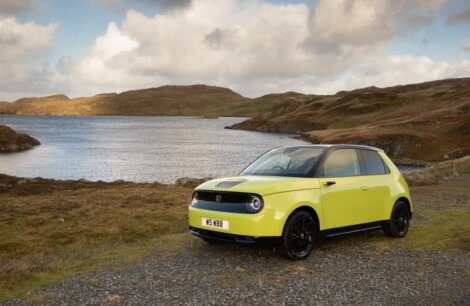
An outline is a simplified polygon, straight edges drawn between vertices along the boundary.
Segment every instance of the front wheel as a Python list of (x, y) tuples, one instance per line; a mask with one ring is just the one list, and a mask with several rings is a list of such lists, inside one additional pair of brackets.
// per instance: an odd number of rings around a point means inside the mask
[(409, 225), (410, 221), (411, 213), (406, 203), (402, 201), (397, 201), (394, 206), (393, 211), (392, 209), (391, 219), (383, 225), (383, 229), (386, 235), (393, 238), (400, 238), (406, 236), (409, 229)]
[(311, 252), (315, 242), (316, 232), (315, 221), (311, 214), (305, 211), (298, 211), (291, 216), (286, 223), (281, 241), (280, 252), (289, 259), (296, 260), (306, 258)]

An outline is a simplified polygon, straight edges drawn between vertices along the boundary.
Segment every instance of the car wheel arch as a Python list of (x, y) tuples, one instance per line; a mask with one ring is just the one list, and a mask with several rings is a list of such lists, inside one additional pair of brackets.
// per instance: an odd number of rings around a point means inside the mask
[(405, 203), (407, 207), (409, 212), (410, 212), (410, 214), (412, 213), (411, 204), (410, 200), (406, 197), (402, 196), (403, 197), (399, 197), (394, 203), (394, 206), (397, 202), (401, 201)]
[(285, 227), (288, 221), (296, 212), (301, 211), (305, 211), (312, 215), (315, 221), (315, 224), (317, 235), (320, 233), (320, 222), (319, 217), (317, 213), (313, 207), (305, 205), (301, 205), (303, 206), (296, 207), (293, 211), (292, 210), (286, 219), (284, 223), (282, 234), (284, 234)]

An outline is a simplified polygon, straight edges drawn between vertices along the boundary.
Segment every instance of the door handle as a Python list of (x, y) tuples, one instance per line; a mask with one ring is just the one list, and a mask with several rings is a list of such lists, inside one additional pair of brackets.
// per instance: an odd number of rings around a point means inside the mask
[(330, 186), (336, 184), (336, 182), (334, 181), (327, 181), (326, 184), (326, 186)]
[(360, 189), (363, 190), (367, 190), (370, 188), (366, 186), (361, 186)]

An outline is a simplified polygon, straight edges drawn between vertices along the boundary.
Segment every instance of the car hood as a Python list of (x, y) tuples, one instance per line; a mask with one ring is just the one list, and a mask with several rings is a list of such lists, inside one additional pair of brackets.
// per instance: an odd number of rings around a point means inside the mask
[(195, 190), (204, 190), (223, 191), (238, 192), (253, 193), (263, 195), (299, 190), (312, 189), (317, 189), (321, 187), (317, 178), (297, 178), (273, 176), (236, 176), (234, 177), (230, 177), (215, 179), (204, 183), (198, 186)]

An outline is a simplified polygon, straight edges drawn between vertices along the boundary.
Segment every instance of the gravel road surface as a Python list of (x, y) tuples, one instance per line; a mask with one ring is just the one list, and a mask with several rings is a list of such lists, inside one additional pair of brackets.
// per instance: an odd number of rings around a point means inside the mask
[(275, 254), (271, 248), (264, 246), (210, 245), (188, 235), (183, 237), (188, 242), (185, 246), (170, 254), (156, 254), (118, 269), (109, 268), (68, 278), (56, 284), (25, 296), (8, 304), (21, 304), (38, 303), (64, 305), (91, 304), (250, 304), (416, 304), (424, 305), (451, 304), (470, 305), (470, 254), (451, 254), (435, 251), (418, 251), (398, 248), (384, 248), (368, 242), (382, 238), (382, 231), (326, 240), (319, 245), (307, 260), (295, 262), (287, 261)]

